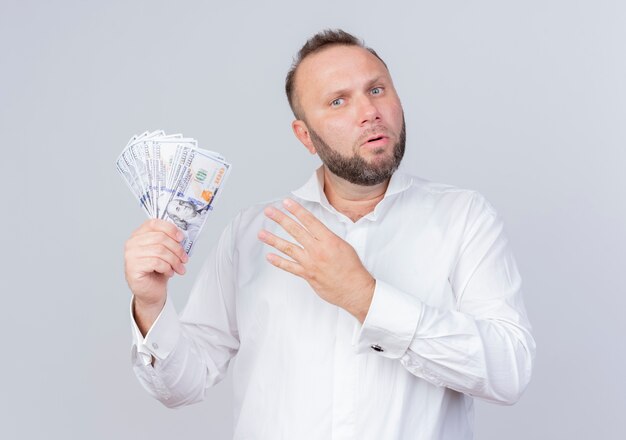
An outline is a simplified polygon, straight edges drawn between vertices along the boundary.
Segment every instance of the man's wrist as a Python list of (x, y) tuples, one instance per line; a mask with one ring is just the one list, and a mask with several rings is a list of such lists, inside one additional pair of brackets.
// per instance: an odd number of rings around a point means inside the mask
[(158, 302), (145, 302), (134, 296), (133, 299), (133, 305), (132, 309), (133, 313), (133, 317), (141, 333), (145, 337), (163, 309), (166, 301), (166, 298)]
[(159, 300), (155, 301), (147, 301), (140, 298), (135, 295), (133, 297), (133, 310), (147, 311), (162, 310), (163, 307), (166, 301), (166, 296)]
[(352, 301), (343, 308), (357, 318), (360, 323), (363, 323), (369, 310), (372, 300), (376, 284), (376, 279), (369, 274), (365, 281), (352, 296)]

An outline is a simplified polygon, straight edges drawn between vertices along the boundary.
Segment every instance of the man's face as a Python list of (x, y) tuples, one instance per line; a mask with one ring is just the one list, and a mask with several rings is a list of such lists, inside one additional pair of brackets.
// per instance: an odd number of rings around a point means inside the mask
[(381, 61), (365, 49), (354, 46), (332, 46), (306, 58), (300, 65), (296, 74), (296, 94), (302, 113), (306, 134), (301, 137), (295, 125), (296, 134), (309, 150), (317, 153), (324, 164), (335, 174), (355, 184), (372, 185), (380, 183), (389, 178), (398, 166), (404, 153), (405, 133), (403, 111), (388, 71)]

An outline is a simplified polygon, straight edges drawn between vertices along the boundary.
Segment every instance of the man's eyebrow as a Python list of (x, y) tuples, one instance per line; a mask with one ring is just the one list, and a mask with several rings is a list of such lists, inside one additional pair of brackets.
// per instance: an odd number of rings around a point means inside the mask
[(369, 82), (367, 87), (368, 89), (375, 85), (375, 84), (380, 82), (383, 77), (383, 75), (380, 75), (370, 81)]
[[(350, 93), (350, 89), (348, 88), (341, 88), (343, 89), (338, 89), (327, 93), (324, 95), (324, 99), (329, 99), (333, 97), (339, 96), (343, 96)], [(380, 75), (368, 81), (366, 87), (368, 89), (375, 85), (375, 84), (380, 82), (384, 77), (384, 75)]]
[(324, 99), (329, 99), (333, 97), (346, 95), (347, 94), (349, 93), (349, 89), (345, 88), (342, 89), (334, 90), (325, 94), (324, 97)]

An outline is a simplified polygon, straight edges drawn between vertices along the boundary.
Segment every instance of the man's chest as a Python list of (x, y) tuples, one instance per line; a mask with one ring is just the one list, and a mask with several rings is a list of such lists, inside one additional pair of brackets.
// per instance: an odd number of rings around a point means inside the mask
[[(325, 225), (354, 248), (366, 269), (377, 279), (384, 281), (430, 305), (441, 308), (454, 308), (456, 300), (448, 279), (458, 253), (457, 232), (444, 227), (424, 212), (416, 211), (400, 216), (388, 216), (375, 222), (364, 219), (355, 223), (342, 222), (319, 211), (316, 216), (324, 220)], [(337, 308), (320, 299), (304, 279), (271, 265), (265, 258), (268, 253), (277, 253), (274, 249), (254, 237), (259, 229), (265, 229), (295, 244), (296, 240), (271, 221), (260, 218), (257, 225), (252, 225), (247, 232), (249, 236), (239, 241), (236, 254), (236, 299), (240, 326), (247, 322), (254, 322), (260, 325), (264, 322), (284, 322), (288, 328), (311, 318), (313, 324), (319, 316), (331, 312)]]

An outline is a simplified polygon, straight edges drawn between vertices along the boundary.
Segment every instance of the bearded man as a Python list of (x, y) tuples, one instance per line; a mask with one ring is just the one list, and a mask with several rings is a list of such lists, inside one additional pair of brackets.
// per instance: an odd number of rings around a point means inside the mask
[(499, 216), (480, 193), (432, 182), (397, 171), (405, 149), (405, 124), (403, 110), (386, 65), (374, 51), (348, 33), (340, 30), (319, 32), (304, 44), (287, 76), (286, 93), (295, 116), (292, 131), (311, 154), (317, 154), (323, 163), (303, 186), (285, 197), (241, 211), (223, 232), (197, 280), (180, 317), (166, 297), (167, 280), (176, 273), (184, 275), (187, 257), (178, 243), (183, 237), (174, 225), (154, 219), (143, 224), (126, 243), (126, 277), (133, 294), (131, 309), (134, 330), (133, 363), (137, 378), (150, 393), (169, 408), (201, 401), (211, 387), (225, 377), (229, 364), (232, 372), (236, 439), (472, 439), (473, 397), (502, 404), (516, 403), (530, 380), (535, 347), (523, 303), (520, 277)]

